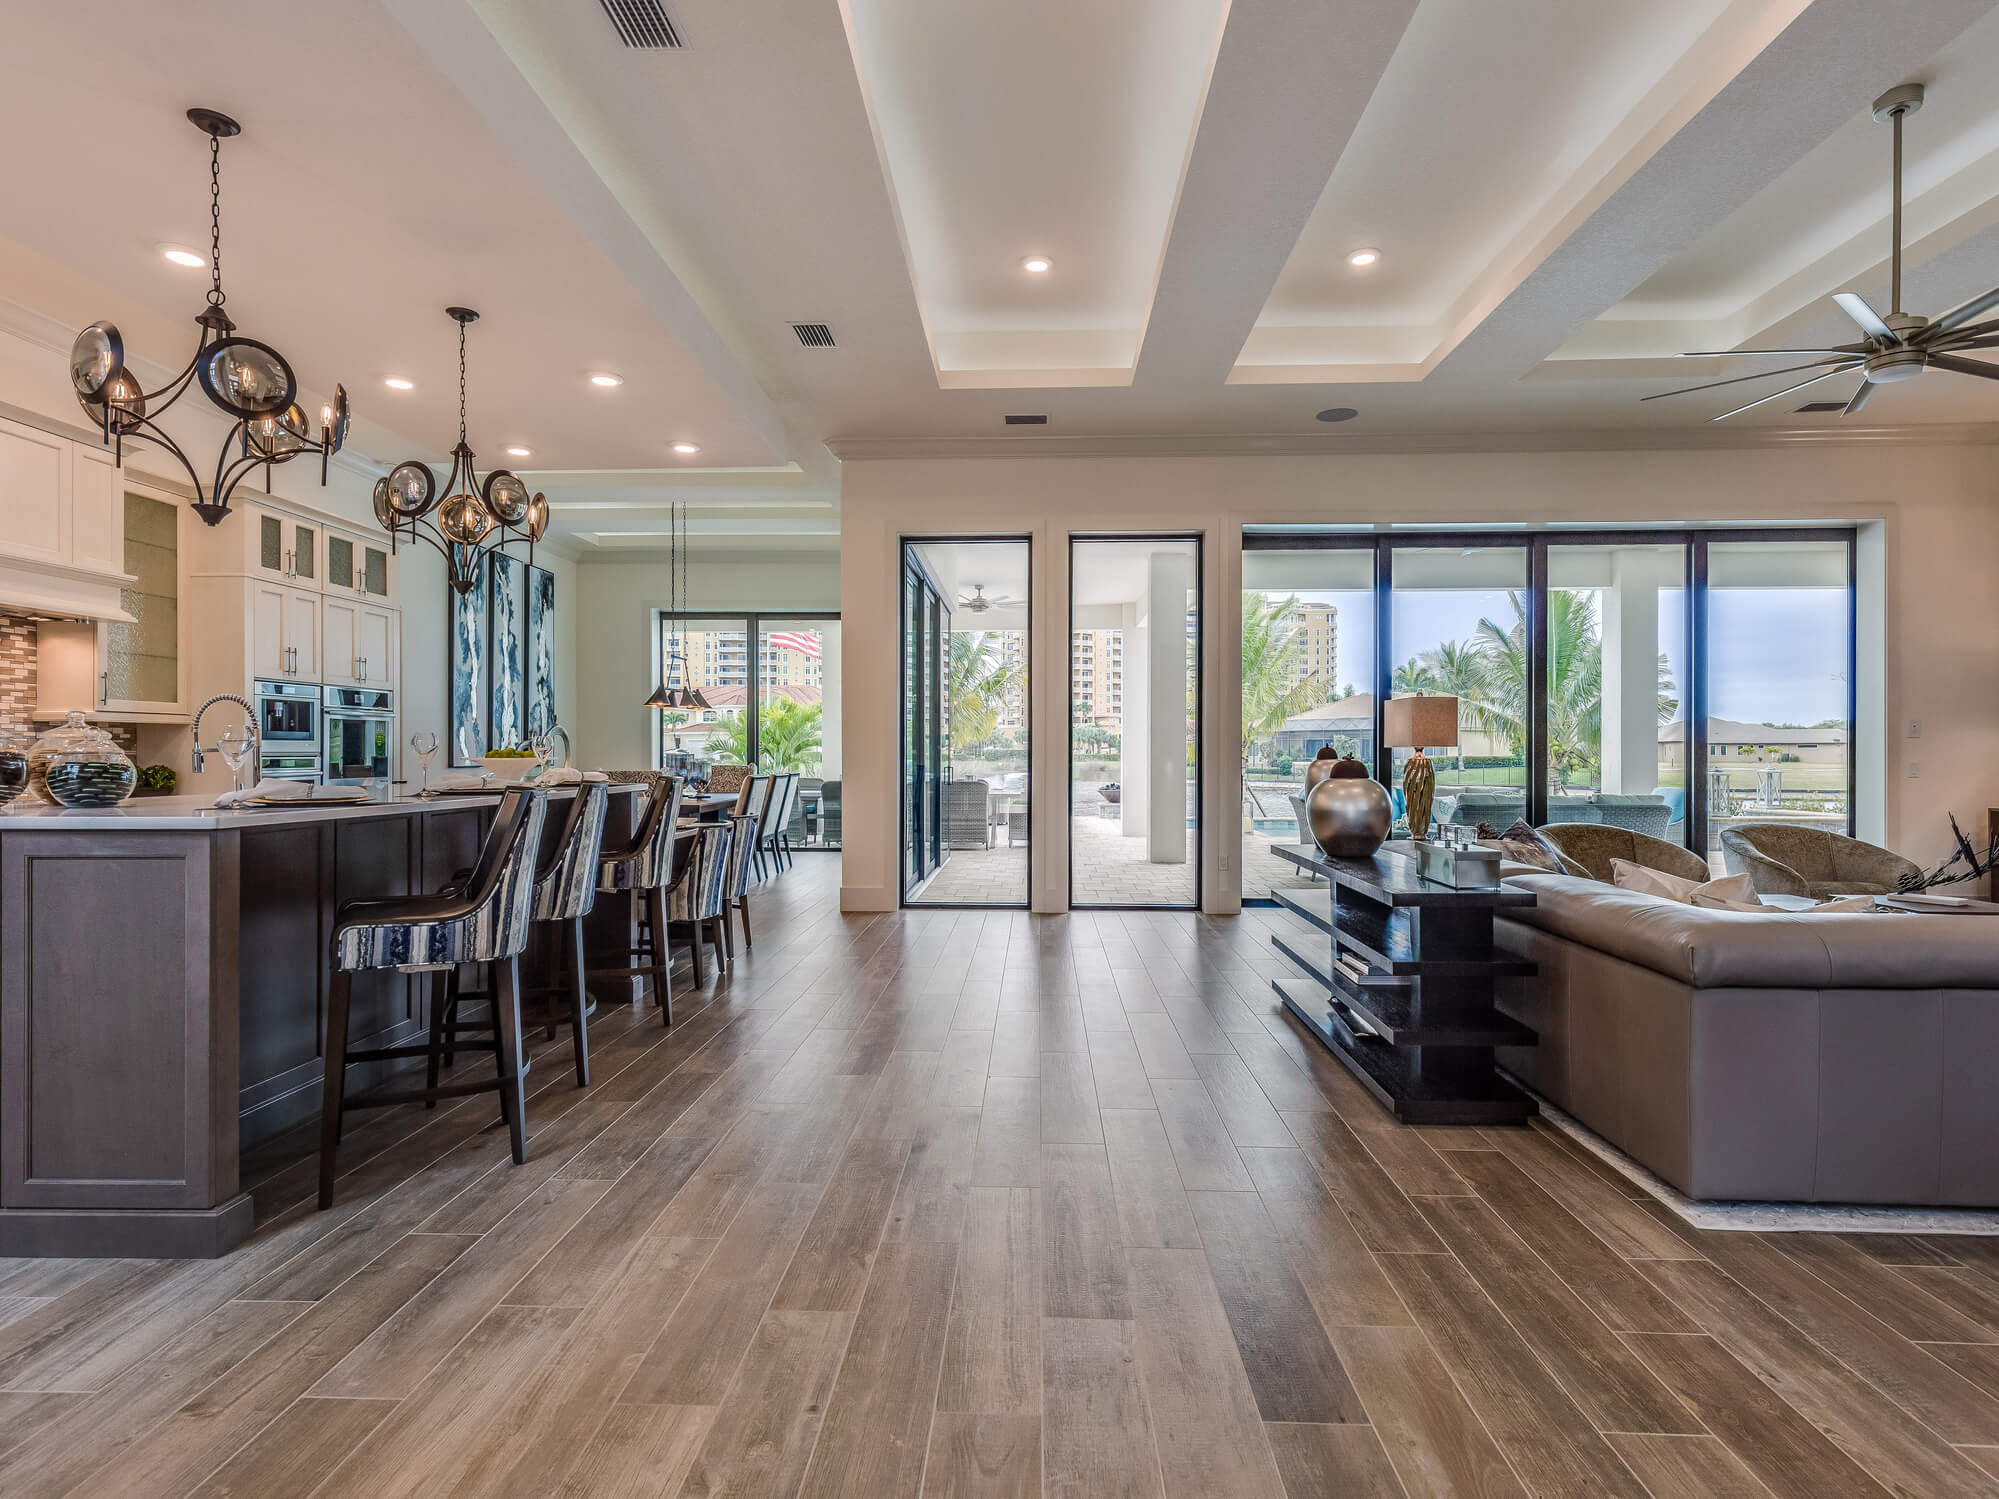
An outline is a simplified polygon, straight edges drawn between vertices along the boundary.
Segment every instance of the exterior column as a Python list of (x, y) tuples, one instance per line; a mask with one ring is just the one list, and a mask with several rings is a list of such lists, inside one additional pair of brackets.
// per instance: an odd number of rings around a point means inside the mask
[(1147, 749), (1149, 689), (1149, 675), (1144, 664), (1148, 659), (1149, 630), (1142, 601), (1123, 605), (1122, 655), (1126, 668), (1119, 722), (1120, 744), (1120, 831), (1124, 837), (1139, 838), (1147, 835), (1150, 801), (1150, 761)]
[(1611, 586), (1603, 593), (1601, 629), (1603, 672), (1601, 702), (1602, 789), (1609, 793), (1644, 794), (1658, 784), (1659, 732), (1657, 679), (1660, 648), (1658, 618), (1659, 583), (1653, 575), (1657, 565), (1651, 554), (1618, 552), (1613, 556)]
[(1160, 552), (1149, 556), (1145, 597), (1146, 624), (1142, 671), (1146, 679), (1145, 750), (1152, 795), (1147, 820), (1148, 856), (1151, 863), (1182, 864), (1187, 858), (1186, 797), (1188, 740), (1186, 615), (1188, 597), (1193, 584), (1193, 558), (1178, 552)]

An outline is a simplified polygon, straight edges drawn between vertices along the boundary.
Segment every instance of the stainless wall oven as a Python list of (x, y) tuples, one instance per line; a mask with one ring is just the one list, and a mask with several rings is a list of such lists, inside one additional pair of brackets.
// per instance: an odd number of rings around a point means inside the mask
[(396, 755), (396, 723), (393, 692), (385, 689), (338, 687), (322, 688), (324, 707), (324, 781), (329, 784), (358, 782), (373, 777), (392, 780)]

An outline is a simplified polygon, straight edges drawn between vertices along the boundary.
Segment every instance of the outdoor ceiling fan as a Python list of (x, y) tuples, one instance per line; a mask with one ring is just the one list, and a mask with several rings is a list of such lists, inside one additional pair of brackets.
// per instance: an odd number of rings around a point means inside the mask
[(997, 594), (989, 598), (983, 593), (983, 584), (974, 584), (971, 596), (959, 598), (957, 607), (975, 614), (984, 612), (995, 607), (1005, 607), (1015, 605), (1021, 602), (1007, 595)]
[(1972, 298), (1933, 319), (1904, 312), (1901, 305), (1902, 259), (1902, 139), (1904, 118), (1920, 109), (1925, 95), (1922, 84), (1904, 83), (1881, 95), (1871, 107), (1874, 117), (1893, 126), (1891, 311), (1883, 318), (1859, 295), (1843, 291), (1832, 298), (1865, 335), (1863, 341), (1820, 348), (1741, 349), (1691, 352), (1679, 357), (1804, 354), (1821, 355), (1803, 364), (1697, 385), (1642, 398), (1647, 401), (1788, 374), (1815, 371), (1803, 379), (1710, 419), (1718, 422), (1835, 376), (1860, 372), (1864, 377), (1842, 410), (1843, 417), (1861, 411), (1876, 385), (1912, 379), (1929, 369), (1999, 380), (1999, 365), (1957, 356), (1966, 351), (1999, 347), (1999, 319), (1979, 321), (1999, 305), (1999, 286)]

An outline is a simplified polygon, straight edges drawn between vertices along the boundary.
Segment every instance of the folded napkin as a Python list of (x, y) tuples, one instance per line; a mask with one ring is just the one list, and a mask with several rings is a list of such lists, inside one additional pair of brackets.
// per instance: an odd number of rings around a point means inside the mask
[(433, 793), (440, 791), (464, 791), (487, 788), (497, 788), (498, 782), (490, 771), (448, 771), (439, 775), (432, 781), (429, 789)]
[(602, 783), (608, 781), (608, 776), (602, 771), (584, 771), (574, 767), (558, 767), (550, 766), (537, 776), (531, 775), (528, 779), (538, 786), (548, 787), (589, 783)]
[(231, 807), (254, 799), (273, 800), (304, 800), (317, 788), (313, 782), (287, 779), (262, 779), (247, 789), (226, 792), (217, 797), (213, 805), (219, 808)]

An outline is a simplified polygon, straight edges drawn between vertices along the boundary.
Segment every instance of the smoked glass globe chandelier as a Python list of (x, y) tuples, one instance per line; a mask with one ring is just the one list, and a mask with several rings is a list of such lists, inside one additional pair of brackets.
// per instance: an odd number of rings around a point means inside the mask
[[(336, 386), (333, 403), (323, 407), (316, 437), (306, 412), (296, 403), (297, 382), (289, 362), (271, 345), (234, 334), (236, 326), (226, 312), (221, 267), (219, 141), (240, 134), (238, 122), (216, 111), (194, 107), (186, 118), (211, 138), (211, 283), (205, 307), (195, 320), (202, 330), (194, 357), (171, 382), (148, 393), (126, 365), (123, 340), (115, 323), (96, 321), (76, 336), (69, 369), (77, 398), (121, 458), (125, 439), (154, 443), (179, 461), (196, 495), (191, 508), (209, 525), (218, 525), (230, 512), (230, 498), (239, 483), (260, 466), (268, 470), (310, 451), (320, 454), (322, 486), (326, 483), (328, 458), (343, 446), (351, 419), (345, 387)], [(212, 479), (205, 485), (184, 451), (155, 421), (197, 381), (212, 403), (237, 420), (221, 446)]]
[(462, 596), (476, 586), (484, 556), (525, 541), (529, 561), (549, 522), (549, 505), (543, 493), (530, 493), (524, 481), (509, 470), (493, 469), (481, 481), (474, 469), (474, 453), (467, 443), (466, 396), (466, 327), (480, 315), (465, 307), (449, 307), (444, 311), (458, 324), (459, 432), (441, 502), (435, 473), (418, 459), (401, 462), (374, 486), (374, 509), (378, 521), (394, 540), (403, 536), (426, 542), (445, 556), (451, 587)]

